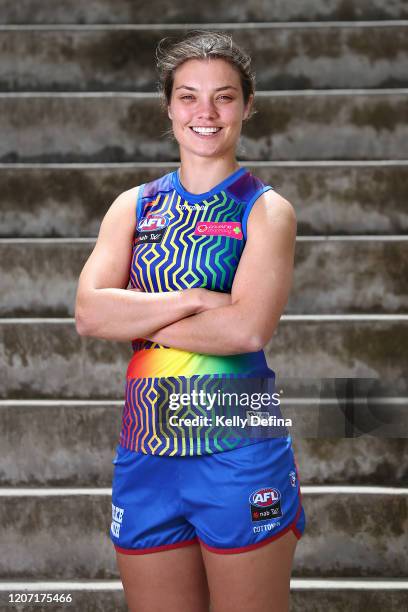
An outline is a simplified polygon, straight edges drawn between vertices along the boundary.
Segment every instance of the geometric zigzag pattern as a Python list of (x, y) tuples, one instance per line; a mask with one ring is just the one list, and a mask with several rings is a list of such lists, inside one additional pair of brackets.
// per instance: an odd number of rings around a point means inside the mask
[[(238, 171), (239, 181), (220, 184), (218, 191), (213, 189), (206, 199), (187, 201), (175, 187), (173, 174), (166, 175), (144, 187), (141, 209), (138, 212), (140, 219), (165, 217), (167, 222), (160, 242), (140, 241), (140, 231), (135, 231), (130, 270), (130, 283), (132, 288), (139, 288), (146, 292), (165, 292), (200, 287), (217, 291), (230, 292), (245, 242), (242, 231), (243, 219), (249, 200), (264, 184), (247, 172)], [(198, 382), (202, 388), (216, 384), (217, 378), (231, 377), (270, 376), (263, 351), (230, 356), (200, 355), (179, 350), (140, 338), (132, 340), (134, 355), (129, 364), (119, 444), (129, 449), (149, 454), (168, 455), (191, 455), (218, 452), (253, 443), (251, 439), (237, 435), (223, 429), (222, 433), (210, 427), (192, 431), (170, 427), (168, 420), (168, 395), (171, 389), (189, 388)], [(195, 233), (198, 224), (229, 223), (236, 235), (206, 235)]]

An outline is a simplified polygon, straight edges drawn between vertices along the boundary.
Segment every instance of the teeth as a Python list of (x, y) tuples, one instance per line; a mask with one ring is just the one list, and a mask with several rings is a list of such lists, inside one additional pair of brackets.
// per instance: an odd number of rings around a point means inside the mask
[(192, 127), (193, 131), (203, 134), (210, 133), (214, 133), (218, 132), (221, 128), (213, 127)]

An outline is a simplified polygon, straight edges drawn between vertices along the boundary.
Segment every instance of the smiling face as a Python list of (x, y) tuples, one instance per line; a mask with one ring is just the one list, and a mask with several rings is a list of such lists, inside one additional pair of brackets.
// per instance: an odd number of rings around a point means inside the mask
[(172, 121), (173, 133), (180, 146), (180, 155), (189, 154), (207, 157), (228, 157), (235, 158), (235, 151), (242, 127), (242, 122), (249, 114), (254, 95), (250, 95), (247, 106), (245, 106), (239, 73), (228, 61), (218, 59), (188, 59), (175, 70), (171, 99), (168, 108), (168, 116)]

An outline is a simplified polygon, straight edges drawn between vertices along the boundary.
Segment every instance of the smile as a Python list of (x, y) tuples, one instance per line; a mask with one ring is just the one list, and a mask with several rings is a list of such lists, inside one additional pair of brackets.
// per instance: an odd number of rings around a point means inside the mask
[(207, 138), (212, 137), (221, 131), (222, 128), (218, 127), (190, 127), (191, 130), (196, 134), (200, 136), (203, 136)]

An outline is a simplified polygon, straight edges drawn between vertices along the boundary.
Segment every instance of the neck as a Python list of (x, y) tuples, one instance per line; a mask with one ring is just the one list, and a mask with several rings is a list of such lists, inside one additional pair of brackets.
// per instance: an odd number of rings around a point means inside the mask
[(225, 158), (216, 159), (188, 156), (188, 158), (181, 156), (181, 161), (179, 174), (180, 182), (186, 190), (193, 194), (198, 194), (207, 192), (234, 172), (240, 167), (235, 158), (223, 159)]

